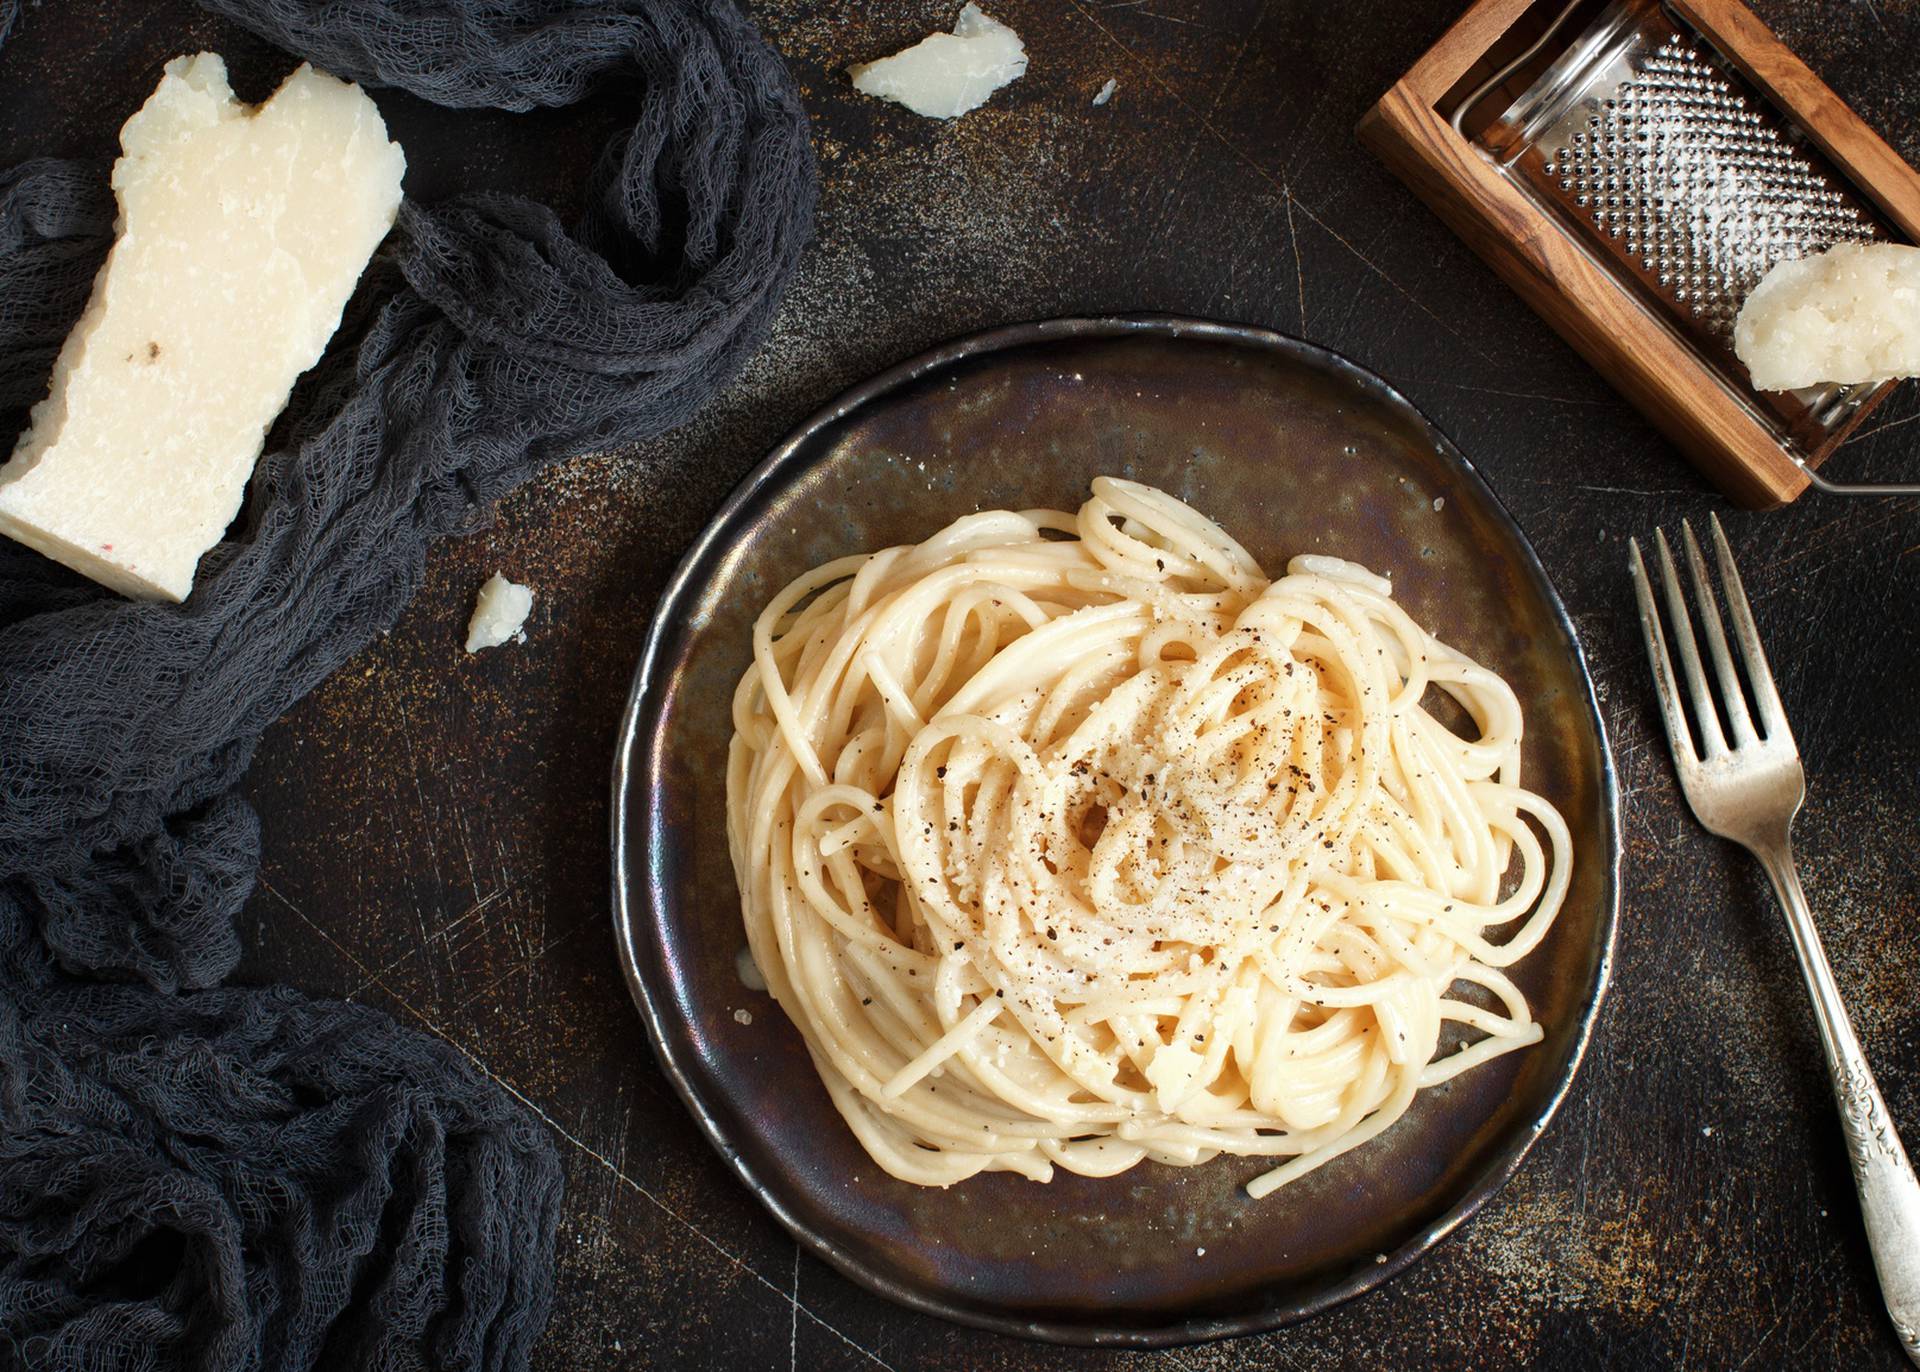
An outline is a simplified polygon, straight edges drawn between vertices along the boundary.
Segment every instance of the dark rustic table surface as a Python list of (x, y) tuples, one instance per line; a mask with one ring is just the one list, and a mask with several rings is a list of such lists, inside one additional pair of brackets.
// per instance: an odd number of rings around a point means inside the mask
[[(241, 975), (364, 1000), (443, 1037), (551, 1124), (568, 1169), (556, 1300), (539, 1367), (987, 1369), (1897, 1367), (1796, 965), (1758, 869), (1696, 826), (1680, 801), (1655, 721), (1624, 571), (1627, 537), (1719, 509), (1744, 564), (1811, 778), (1798, 841), (1805, 879), (1838, 976), (1898, 1122), (1920, 1143), (1920, 699), (1920, 500), (1805, 500), (1784, 512), (1738, 514), (1353, 140), (1354, 121), (1454, 18), (1458, 0), (1004, 0), (988, 5), (1027, 39), (1030, 74), (962, 122), (937, 124), (853, 94), (841, 70), (948, 24), (954, 4), (764, 0), (758, 18), (797, 74), (811, 112), (824, 189), (815, 240), (766, 349), (698, 422), (665, 440), (555, 469), (504, 503), (491, 530), (433, 550), (425, 589), (399, 626), (269, 732), (249, 780), (267, 832), (265, 866), (242, 931), (252, 951)], [(729, 489), (783, 432), (843, 387), (940, 339), (1001, 322), (1077, 312), (1161, 310), (1267, 324), (1328, 346), (1387, 376), (1478, 464), (1537, 546), (1584, 636), (1614, 740), (1625, 802), (1626, 886), (1614, 984), (1569, 1100), (1518, 1175), (1469, 1225), (1395, 1282), (1312, 1321), (1265, 1337), (1152, 1354), (1053, 1349), (962, 1329), (887, 1305), (799, 1251), (709, 1150), (652, 1060), (614, 957), (607, 888), (607, 773), (616, 724), (649, 612), (676, 559)], [(0, 60), (0, 163), (39, 153), (110, 158), (117, 128), (171, 55), (208, 45), (230, 54), (242, 95), (263, 96), (289, 61), (182, 2), (35, 0)], [(617, 92), (565, 114), (457, 116), (382, 92), (417, 198), (485, 184), (570, 204), (592, 149), (622, 116)], [(1759, 0), (1761, 16), (1910, 160), (1920, 161), (1920, 5), (1910, 0)], [(1920, 475), (1920, 386), (1905, 387), (1835, 462), (1860, 476)], [(496, 568), (537, 589), (527, 644), (468, 658), (461, 645), (475, 587)]]

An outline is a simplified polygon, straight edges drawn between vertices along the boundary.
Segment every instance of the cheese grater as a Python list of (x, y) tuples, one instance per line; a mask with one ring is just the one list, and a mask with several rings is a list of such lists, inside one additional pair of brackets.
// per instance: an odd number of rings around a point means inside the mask
[[(1785, 125), (1708, 46), (1658, 4), (1617, 0), (1476, 140), (1540, 199), (1574, 223), (1590, 243), (1663, 307), (1673, 323), (1690, 335), (1729, 385), (1742, 386), (1746, 378), (1732, 350), (1733, 325), (1742, 302), (1771, 266), (1843, 243), (1887, 238), (1865, 201), (1851, 193), (1798, 132)], [(1750, 394), (1798, 447), (1816, 449), (1881, 389), (1870, 386)], [(1504, 69), (1456, 109), (1451, 122), (1460, 131), (1474, 104), (1513, 73)], [(1562, 9), (1546, 40), (1581, 6)]]
[[(1468, 30), (1483, 50), (1427, 76), (1417, 67), (1361, 125), (1365, 137), (1677, 441), (1751, 504), (1790, 498), (1807, 484), (1846, 494), (1860, 489), (1828, 481), (1813, 470), (1895, 384), (1811, 388), (1786, 394), (1755, 390), (1732, 349), (1733, 322), (1748, 293), (1773, 264), (1847, 242), (1910, 241), (1920, 220), (1920, 181), (1745, 10), (1727, 0), (1575, 0), (1571, 4), (1491, 0), (1474, 8), (1429, 60)], [(1863, 139), (1872, 141), (1863, 163), (1884, 179), (1905, 178), (1890, 204), (1861, 181)], [(1416, 114), (1395, 98), (1411, 90), (1422, 100)], [(1436, 122), (1449, 146), (1435, 147)]]

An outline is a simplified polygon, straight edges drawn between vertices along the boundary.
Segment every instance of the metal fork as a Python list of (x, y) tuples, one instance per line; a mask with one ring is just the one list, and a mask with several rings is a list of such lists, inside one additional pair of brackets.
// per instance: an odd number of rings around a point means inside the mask
[(1685, 552), (1732, 742), (1724, 735), (1665, 533), (1655, 533), (1668, 617), (1680, 652), (1697, 732), (1691, 732), (1638, 540), (1631, 541), (1631, 573), (1664, 722), (1683, 792), (1704, 827), (1745, 847), (1761, 862), (1781, 903), (1812, 1000), (1882, 1292), (1897, 1335), (1911, 1360), (1920, 1366), (1920, 1188), (1840, 997), (1797, 874), (1791, 848), (1790, 827), (1805, 797), (1803, 769), (1724, 533), (1714, 517), (1711, 535), (1750, 692), (1744, 691), (1727, 642), (1705, 560), (1689, 525), (1681, 523)]

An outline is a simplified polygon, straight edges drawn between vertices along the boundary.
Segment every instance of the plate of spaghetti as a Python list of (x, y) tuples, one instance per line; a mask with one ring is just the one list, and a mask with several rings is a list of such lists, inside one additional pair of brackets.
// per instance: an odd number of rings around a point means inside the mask
[(923, 1311), (1028, 1337), (1143, 1347), (1271, 1328), (1384, 1282), (1459, 1225), (1515, 1169), (1567, 1090), (1605, 988), (1617, 910), (1618, 802), (1602, 723), (1573, 628), (1526, 540), (1467, 462), (1384, 382), (1323, 350), (1258, 329), (1155, 317), (1053, 321), (963, 339), (867, 382), (804, 425), (749, 476), (684, 559), (649, 628), (615, 762), (614, 919), (625, 970), (659, 1059), (720, 1156), (800, 1240), (856, 1281)]

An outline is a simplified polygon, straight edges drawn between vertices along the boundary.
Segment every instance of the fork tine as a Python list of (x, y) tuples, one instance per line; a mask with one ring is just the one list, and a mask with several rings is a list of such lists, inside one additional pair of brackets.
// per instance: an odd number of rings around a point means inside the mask
[(1688, 522), (1682, 520), (1682, 533), (1688, 566), (1715, 670), (1721, 687), (1721, 696), (1736, 745), (1757, 741), (1740, 681), (1736, 672), (1723, 629), (1719, 607), (1699, 544)]
[(1753, 693), (1761, 727), (1768, 741), (1783, 736), (1791, 745), (1792, 736), (1729, 544), (1716, 516), (1710, 516), (1718, 563), (1734, 628)]
[(1691, 623), (1690, 614), (1668, 543), (1662, 530), (1656, 528), (1655, 537), (1660, 559), (1665, 597), (1693, 705), (1702, 754), (1709, 758), (1724, 754), (1726, 746), (1699, 654)]
[(1670, 747), (1677, 765), (1683, 768), (1697, 764), (1698, 759), (1679, 700), (1678, 689), (1664, 634), (1637, 538), (1630, 540), (1630, 565), (1641, 625)]

